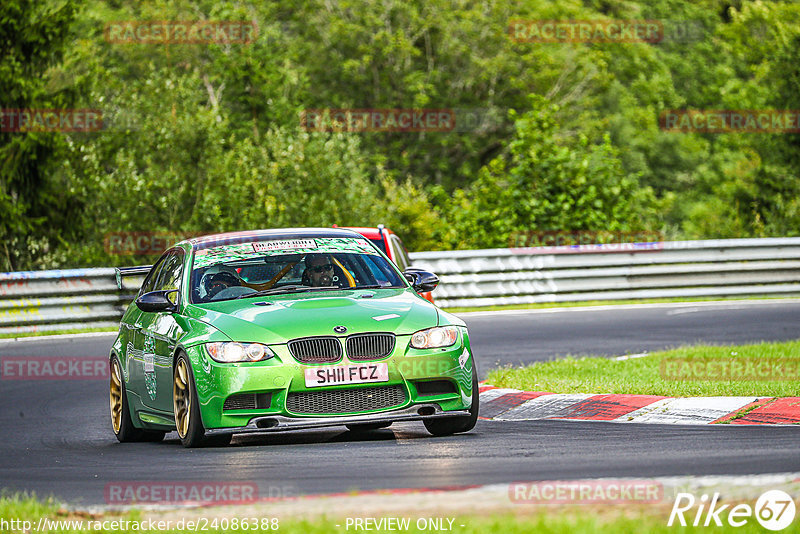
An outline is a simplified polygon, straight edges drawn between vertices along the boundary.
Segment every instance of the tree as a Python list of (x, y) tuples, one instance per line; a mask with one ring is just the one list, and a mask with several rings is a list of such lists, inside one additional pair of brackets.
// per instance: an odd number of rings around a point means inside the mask
[(533, 230), (593, 230), (628, 231), (653, 229), (655, 201), (650, 188), (640, 188), (636, 177), (624, 174), (618, 153), (607, 137), (600, 144), (593, 144), (584, 136), (565, 136), (558, 122), (559, 108), (538, 95), (530, 95), (531, 109), (520, 115), (512, 112), (516, 133), (510, 144), (510, 156), (497, 158), (483, 168), (476, 184), (466, 192), (456, 196), (449, 214), (455, 222), (457, 237), (452, 245), (461, 248), (480, 246), (507, 247), (513, 232)]
[[(63, 134), (56, 132), (30, 131), (0, 131), (0, 240), (3, 244), (0, 254), (0, 270), (12, 270), (23, 268), (36, 262), (42, 264), (59, 242), (75, 238), (70, 223), (80, 207), (69, 186), (69, 177), (60, 172), (66, 153), (66, 142)], [(63, 54), (77, 10), (76, 3), (55, 4), (30, 0), (4, 0), (0, 6), (0, 93), (3, 97), (3, 111), (15, 109), (62, 109), (70, 107), (76, 100), (72, 85), (57, 76), (57, 66)]]

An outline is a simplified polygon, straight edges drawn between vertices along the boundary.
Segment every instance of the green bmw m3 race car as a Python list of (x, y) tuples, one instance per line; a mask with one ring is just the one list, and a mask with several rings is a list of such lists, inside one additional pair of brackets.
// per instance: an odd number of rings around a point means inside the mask
[(421, 420), (432, 435), (445, 435), (472, 430), (478, 417), (477, 374), (465, 323), (417, 295), (434, 289), (439, 280), (433, 273), (410, 269), (403, 272), (361, 234), (345, 229), (281, 229), (211, 235), (182, 241), (165, 252), (152, 267), (118, 269), (118, 283), (123, 276), (147, 273), (136, 298), (122, 317), (119, 333), (110, 352), (110, 406), (113, 431), (120, 442), (161, 440), (168, 431), (176, 430), (184, 446), (228, 444), (233, 434), (344, 425), (355, 431), (386, 427), (397, 421)]

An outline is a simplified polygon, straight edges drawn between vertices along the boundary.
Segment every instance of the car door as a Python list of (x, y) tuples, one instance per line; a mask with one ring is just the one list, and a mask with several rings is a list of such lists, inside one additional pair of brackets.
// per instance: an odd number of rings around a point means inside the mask
[[(172, 312), (142, 312), (140, 322), (143, 339), (143, 377), (146, 394), (142, 394), (142, 400), (145, 405), (155, 410), (168, 413), (172, 413), (172, 356), (178, 339), (183, 333)], [(178, 290), (168, 296), (175, 304), (179, 304), (181, 284), (185, 255), (183, 249), (172, 249), (166, 255), (153, 291)]]
[[(127, 379), (128, 389), (141, 398), (146, 396), (143, 367), (143, 355), (145, 340), (142, 324), (144, 312), (134, 304), (126, 315), (125, 327), (128, 331), (128, 340), (125, 349), (128, 373)], [(165, 254), (154, 265), (146, 277), (138, 293), (137, 298), (142, 295), (153, 290), (158, 280), (159, 275), (164, 263)]]

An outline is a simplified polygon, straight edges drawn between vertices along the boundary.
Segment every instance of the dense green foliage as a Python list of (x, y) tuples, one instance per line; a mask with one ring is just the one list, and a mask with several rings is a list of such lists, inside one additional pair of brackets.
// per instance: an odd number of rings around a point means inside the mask
[[(3, 108), (95, 108), (103, 111), (105, 128), (97, 132), (0, 132), (0, 270), (148, 262), (152, 257), (112, 256), (103, 248), (104, 235), (125, 231), (210, 232), (270, 227), (386, 224), (402, 235), (411, 250), (504, 247), (518, 230), (657, 231), (675, 239), (800, 235), (800, 133), (672, 133), (659, 128), (659, 113), (672, 109), (800, 109), (800, 5), (793, 2), (714, 0), (469, 2), (460, 0), (358, 2), (350, 0), (269, 2), (85, 0), (5, 0), (0, 7), (0, 91)], [(303, 130), (300, 116), (308, 108), (458, 109), (486, 118), (475, 126), (447, 132), (320, 132)], [(665, 20), (666, 38), (659, 43), (518, 43), (507, 33), (510, 19), (548, 20), (653, 19)], [(109, 22), (220, 20), (255, 21), (258, 37), (250, 44), (149, 44), (112, 42), (103, 35)]]

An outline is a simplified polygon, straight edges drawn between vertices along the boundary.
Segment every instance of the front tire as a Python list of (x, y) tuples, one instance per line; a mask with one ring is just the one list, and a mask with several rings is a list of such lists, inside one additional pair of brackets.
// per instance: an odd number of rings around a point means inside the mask
[(183, 446), (188, 448), (197, 447), (203, 443), (205, 432), (202, 422), (190, 364), (186, 355), (181, 352), (175, 366), (173, 384), (173, 408), (177, 432)]
[(136, 428), (133, 424), (128, 403), (127, 394), (118, 357), (113, 355), (110, 362), (110, 406), (112, 429), (119, 442), (157, 442), (163, 440), (165, 432)]
[(472, 403), (470, 410), (470, 415), (466, 416), (445, 417), (422, 420), (426, 428), (433, 436), (447, 436), (456, 433), (460, 433), (467, 432), (473, 429), (477, 421), (479, 410), (479, 389), (477, 375), (477, 369), (475, 366), (473, 357)]

